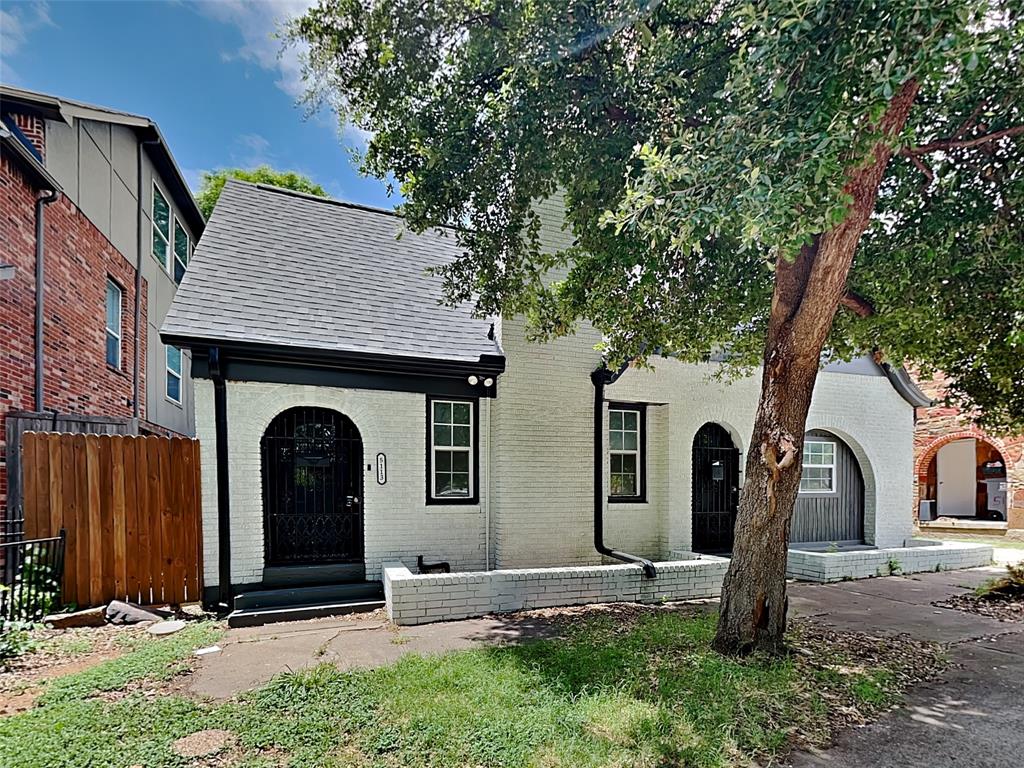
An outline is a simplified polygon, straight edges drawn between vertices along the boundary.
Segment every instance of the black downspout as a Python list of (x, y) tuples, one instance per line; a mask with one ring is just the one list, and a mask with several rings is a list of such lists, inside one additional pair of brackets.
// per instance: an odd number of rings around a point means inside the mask
[(231, 584), (230, 499), (229, 492), (227, 395), (220, 349), (216, 347), (211, 347), (208, 356), (209, 372), (213, 382), (214, 396), (217, 478), (218, 518), (218, 569), (220, 602), (230, 610), (232, 594)]
[[(134, 290), (133, 325), (134, 330), (133, 391), (132, 399), (133, 417), (137, 420), (141, 417), (140, 394), (140, 377), (141, 371), (140, 346), (142, 271), (144, 255), (146, 249), (144, 236), (143, 181), (143, 146), (160, 144), (159, 138), (139, 141), (137, 151), (137, 254)], [(173, 254), (168, 254), (169, 258), (173, 258)]]
[(606, 384), (614, 382), (622, 372), (613, 373), (604, 366), (591, 373), (591, 378), (594, 388), (594, 547), (600, 554), (629, 563), (641, 565), (646, 578), (655, 578), (657, 574), (655, 566), (650, 560), (628, 553), (609, 548), (605, 545), (603, 537), (604, 492), (603, 484), (604, 472), (604, 389)]
[(36, 412), (43, 412), (45, 404), (44, 399), (44, 303), (45, 299), (44, 288), (45, 283), (44, 252), (45, 229), (44, 208), (58, 199), (57, 190), (49, 190), (36, 199), (35, 210), (36, 219), (35, 268), (35, 313), (34, 342), (35, 350), (34, 407)]

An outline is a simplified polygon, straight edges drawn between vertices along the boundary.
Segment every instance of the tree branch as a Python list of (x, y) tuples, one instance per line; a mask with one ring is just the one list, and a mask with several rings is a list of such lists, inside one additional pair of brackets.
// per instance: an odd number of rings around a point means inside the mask
[(874, 307), (868, 299), (848, 289), (840, 300), (840, 305), (849, 310), (860, 317), (865, 318), (874, 315), (875, 311)]
[(1024, 135), (1024, 125), (1020, 125), (992, 132), (969, 139), (960, 139), (954, 138), (940, 139), (915, 147), (902, 149), (900, 153), (908, 157), (940, 151), (959, 148), (970, 148), (991, 142), (1003, 138)]

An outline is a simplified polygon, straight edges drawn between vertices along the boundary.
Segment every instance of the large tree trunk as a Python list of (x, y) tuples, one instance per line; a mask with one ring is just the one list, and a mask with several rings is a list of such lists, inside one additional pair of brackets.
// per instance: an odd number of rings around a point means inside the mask
[[(761, 394), (746, 463), (744, 484), (737, 517), (733, 553), (723, 586), (719, 621), (714, 647), (722, 653), (741, 654), (757, 650), (776, 654), (783, 650), (787, 607), (785, 573), (791, 516), (798, 491), (805, 424), (821, 356), (837, 310), (846, 292), (847, 279), (858, 243), (869, 222), (891, 150), (881, 141), (865, 163), (849, 170), (845, 190), (853, 200), (844, 222), (804, 247), (793, 261), (777, 257), (775, 283), (764, 354)], [(903, 129), (918, 88), (916, 81), (907, 81), (892, 99), (880, 126), (885, 134), (894, 135)]]

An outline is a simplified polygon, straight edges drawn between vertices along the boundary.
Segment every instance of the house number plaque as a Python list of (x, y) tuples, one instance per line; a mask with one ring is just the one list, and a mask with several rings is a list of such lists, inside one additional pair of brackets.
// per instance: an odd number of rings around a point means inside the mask
[(384, 485), (387, 481), (386, 455), (382, 453), (378, 453), (376, 457), (376, 477), (378, 485)]

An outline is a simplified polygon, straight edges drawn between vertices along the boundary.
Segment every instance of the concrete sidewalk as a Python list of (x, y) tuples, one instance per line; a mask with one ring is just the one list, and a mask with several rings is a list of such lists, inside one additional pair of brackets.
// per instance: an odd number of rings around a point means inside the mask
[(874, 579), (829, 585), (795, 585), (791, 590), (791, 607), (796, 615), (815, 616), (839, 628), (884, 634), (910, 633), (916, 637), (948, 644), (952, 665), (939, 679), (912, 689), (904, 706), (891, 712), (872, 725), (845, 731), (831, 749), (815, 754), (795, 754), (791, 759), (793, 768), (999, 768), (1022, 765), (1024, 741), (1024, 624), (1004, 622), (958, 611), (933, 607), (931, 603), (963, 592), (1002, 572), (998, 568)]

